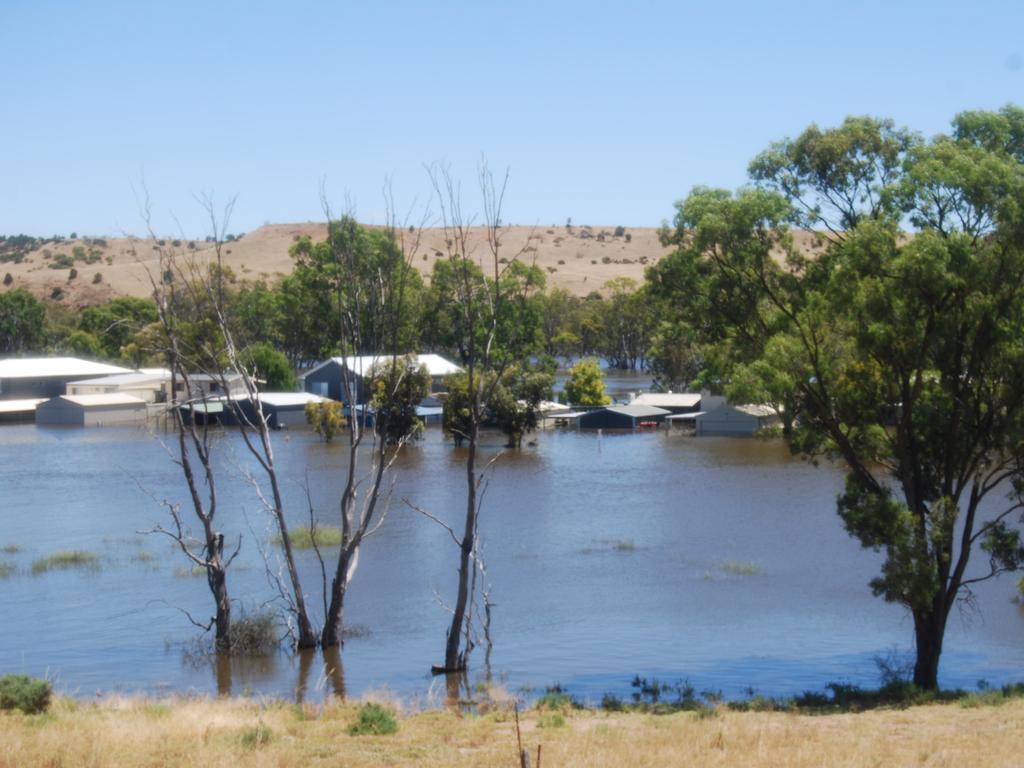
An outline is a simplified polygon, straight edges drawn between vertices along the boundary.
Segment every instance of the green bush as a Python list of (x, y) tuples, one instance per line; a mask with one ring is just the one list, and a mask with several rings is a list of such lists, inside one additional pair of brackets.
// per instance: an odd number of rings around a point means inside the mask
[(348, 733), (353, 736), (364, 735), (389, 735), (397, 732), (398, 724), (392, 712), (379, 704), (367, 703), (360, 709), (356, 721), (349, 726)]
[(272, 731), (264, 724), (261, 722), (256, 726), (243, 731), (240, 738), (240, 742), (242, 746), (248, 749), (257, 749), (269, 743), (272, 738)]
[(19, 710), (26, 714), (36, 714), (46, 711), (49, 705), (52, 691), (51, 685), (48, 681), (32, 678), (26, 675), (7, 675), (0, 678), (0, 710)]

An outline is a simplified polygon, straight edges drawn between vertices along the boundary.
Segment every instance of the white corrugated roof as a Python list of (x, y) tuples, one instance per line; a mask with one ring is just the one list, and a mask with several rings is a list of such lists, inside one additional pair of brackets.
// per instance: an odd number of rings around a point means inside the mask
[(138, 372), (119, 374), (78, 381), (73, 383), (73, 385), (83, 385), (87, 386), (100, 385), (111, 385), (120, 386), (136, 384), (157, 383), (170, 378), (169, 372), (152, 373)]
[(130, 369), (69, 357), (50, 357), (46, 358), (11, 358), (0, 360), (0, 379), (37, 378), (72, 376), (97, 376), (133, 373)]
[(758, 404), (744, 404), (735, 406), (736, 410), (749, 415), (759, 417), (773, 416), (777, 415), (775, 410), (771, 406)]
[(69, 395), (65, 395), (52, 399), (55, 400), (59, 399), (68, 401), (84, 407), (123, 405), (145, 405), (146, 401), (134, 396), (117, 393), (109, 394)]
[(666, 408), (677, 407), (683, 407), (690, 408), (699, 405), (702, 396), (698, 393), (642, 393), (630, 402), (631, 405), (640, 405)]
[(608, 411), (638, 418), (670, 415), (670, 411), (660, 408), (651, 406), (630, 404), (621, 406), (610, 406), (604, 409)]
[(39, 399), (0, 400), (0, 413), (13, 413), (34, 411), (40, 403), (46, 402), (47, 398)]
[(261, 402), (276, 407), (282, 407), (292, 405), (304, 405), (310, 402), (314, 402), (318, 403), (323, 402), (326, 398), (311, 393), (303, 392), (288, 392), (286, 393), (259, 393), (258, 397)]
[[(329, 362), (335, 362), (345, 367), (349, 370), (361, 376), (370, 371), (374, 365), (391, 362), (393, 356), (389, 354), (378, 354), (380, 355), (342, 356), (333, 357), (309, 371), (306, 376), (318, 370)], [(426, 366), (430, 376), (444, 376), (460, 372), (462, 369), (454, 363), (436, 354), (430, 353), (428, 354), (419, 354), (415, 356), (418, 363)]]

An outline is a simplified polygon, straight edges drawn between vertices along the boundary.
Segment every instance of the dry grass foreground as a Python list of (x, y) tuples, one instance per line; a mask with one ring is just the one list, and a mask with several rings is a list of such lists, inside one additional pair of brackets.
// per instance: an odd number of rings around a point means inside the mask
[[(61, 699), (44, 715), (0, 714), (0, 764), (1, 768), (119, 766), (267, 766), (305, 768), (320, 766), (518, 766), (515, 726), (509, 711), (462, 717), (450, 711), (427, 711), (401, 716), (398, 733), (386, 736), (351, 736), (346, 732), (360, 709), (357, 704), (295, 705), (244, 700), (181, 699), (156, 702), (136, 699), (114, 699), (90, 704)], [(562, 726), (539, 729), (546, 715), (532, 710), (522, 716), (523, 741), (536, 759), (536, 746), (541, 743), (543, 768), (646, 766), (836, 766), (970, 766), (974, 768), (1024, 766), (1024, 700), (1015, 699), (1001, 706), (966, 707), (952, 704), (823, 716), (771, 712), (743, 713), (719, 709), (711, 716), (685, 712), (669, 715), (580, 711), (568, 713)]]

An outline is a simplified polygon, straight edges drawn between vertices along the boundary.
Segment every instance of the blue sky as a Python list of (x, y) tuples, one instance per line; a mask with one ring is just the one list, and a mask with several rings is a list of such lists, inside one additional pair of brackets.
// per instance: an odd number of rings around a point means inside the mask
[(482, 155), (496, 171), (511, 171), (504, 220), (518, 225), (562, 223), (653, 226), (672, 215), (672, 204), (696, 184), (736, 187), (744, 182), (747, 162), (773, 140), (796, 134), (812, 122), (831, 126), (850, 113), (886, 116), (929, 135), (945, 130), (956, 111), (1024, 103), (1024, 8), (1020, 0), (845, 2), (578, 2), (257, 2), (0, 0), (0, 232), (107, 234), (142, 230), (133, 189), (144, 176), (160, 232), (204, 236), (207, 226), (194, 194), (238, 195), (231, 231), (247, 231), (266, 223), (320, 219), (320, 179), (337, 207), (348, 194), (365, 222), (383, 218), (382, 184), (389, 177), (400, 210), (428, 199), (431, 190), (423, 165), (442, 161), (463, 181), (468, 210), (474, 208), (475, 167)]

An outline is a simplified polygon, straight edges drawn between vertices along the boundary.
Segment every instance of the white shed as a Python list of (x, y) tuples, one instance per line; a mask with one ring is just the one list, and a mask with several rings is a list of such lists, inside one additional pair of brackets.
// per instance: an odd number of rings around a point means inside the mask
[(696, 415), (696, 434), (702, 435), (751, 436), (761, 430), (778, 425), (780, 421), (777, 413), (770, 406), (753, 404), (741, 405), (724, 404), (717, 408)]

